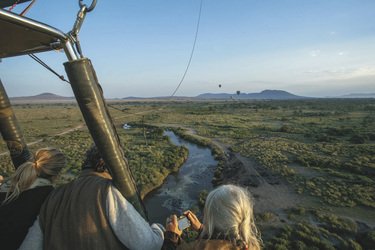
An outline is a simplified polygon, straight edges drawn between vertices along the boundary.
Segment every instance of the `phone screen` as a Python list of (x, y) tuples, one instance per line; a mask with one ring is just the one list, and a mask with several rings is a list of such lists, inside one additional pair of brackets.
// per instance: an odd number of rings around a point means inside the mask
[(185, 217), (183, 218), (178, 220), (178, 226), (179, 230), (182, 230), (188, 227), (189, 227), (189, 223), (187, 218)]

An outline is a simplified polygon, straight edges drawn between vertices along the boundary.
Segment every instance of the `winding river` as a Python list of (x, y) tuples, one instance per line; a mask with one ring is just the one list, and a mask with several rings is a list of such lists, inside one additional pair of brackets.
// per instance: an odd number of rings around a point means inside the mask
[(179, 146), (186, 145), (189, 149), (189, 155), (184, 164), (180, 167), (179, 172), (168, 176), (165, 180), (162, 186), (146, 195), (143, 201), (148, 212), (149, 218), (151, 223), (157, 222), (164, 225), (167, 217), (172, 214), (180, 215), (181, 214), (192, 206), (197, 205), (197, 198), (200, 191), (204, 189), (209, 191), (213, 188), (211, 182), (213, 177), (213, 173), (218, 163), (211, 154), (211, 150), (186, 141), (179, 138), (172, 131), (165, 131), (165, 135), (169, 135), (171, 142)]

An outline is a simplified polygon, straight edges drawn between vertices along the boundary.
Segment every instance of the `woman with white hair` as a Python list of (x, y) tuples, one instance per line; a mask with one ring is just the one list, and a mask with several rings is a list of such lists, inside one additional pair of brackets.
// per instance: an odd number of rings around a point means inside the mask
[(223, 185), (210, 192), (206, 199), (203, 218), (203, 224), (201, 224), (195, 215), (190, 210), (183, 213), (189, 218), (192, 229), (199, 232), (199, 239), (185, 245), (180, 237), (182, 232), (178, 228), (177, 217), (174, 215), (172, 221), (167, 223), (166, 227), (165, 240), (163, 249), (216, 249), (260, 249), (261, 240), (257, 229), (255, 225), (253, 211), (253, 201), (250, 194), (246, 189), (232, 185)]

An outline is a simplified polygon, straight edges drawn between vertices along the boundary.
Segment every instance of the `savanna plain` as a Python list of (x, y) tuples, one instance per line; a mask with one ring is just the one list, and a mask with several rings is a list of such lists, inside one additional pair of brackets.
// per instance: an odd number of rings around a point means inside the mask
[[(212, 182), (214, 186), (230, 183), (246, 187), (253, 195), (256, 224), (260, 230), (264, 249), (375, 249), (375, 99), (315, 99), (293, 100), (198, 100), (180, 99), (176, 100), (108, 100), (109, 109), (124, 151), (142, 197), (160, 185), (168, 174), (177, 171), (188, 155), (188, 148), (174, 145), (163, 133), (166, 129), (173, 130), (177, 135), (197, 144), (210, 148), (218, 163)], [(40, 147), (57, 147), (67, 155), (68, 163), (55, 185), (65, 183), (77, 176), (86, 150), (90, 147), (92, 140), (76, 102), (52, 103), (29, 102), (25, 103), (13, 103), (12, 107), (27, 142), (39, 142), (28, 146), (32, 154)], [(14, 168), (8, 155), (0, 155), (0, 174), (5, 178), (12, 175)], [(203, 206), (207, 191), (203, 190), (197, 199), (199, 205), (191, 210), (198, 211)], [(196, 236), (191, 232), (186, 232), (183, 237), (188, 241)], [(0, 152), (7, 152), (6, 143), (1, 142)], [(124, 124), (130, 125), (131, 129), (122, 129)]]

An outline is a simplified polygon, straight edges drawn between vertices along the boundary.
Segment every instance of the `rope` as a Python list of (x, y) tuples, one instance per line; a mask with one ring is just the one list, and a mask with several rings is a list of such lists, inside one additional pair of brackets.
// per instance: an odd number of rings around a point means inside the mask
[[(173, 93), (168, 99), (169, 100), (172, 98), (180, 87), (185, 77), (190, 66), (195, 49), (196, 42), (197, 40), (200, 23), (202, 7), (203, 0), (201, 0), (200, 4), (200, 8), (199, 12), (197, 25), (196, 30), (195, 37), (192, 49), (188, 63), (186, 69), (180, 82), (176, 89)], [(124, 112), (124, 110), (119, 109), (111, 105), (107, 105), (110, 107), (117, 110)], [(146, 113), (150, 113), (156, 110), (157, 109), (152, 109), (148, 111), (143, 112)], [(138, 115), (135, 113), (130, 113), (129, 111), (129, 115)]]
[[(27, 13), (29, 9), (33, 6), (36, 1), (37, 0), (33, 0), (24, 11), (22, 11), (20, 15), (23, 16)], [(12, 10), (15, 6), (19, 4), (20, 0), (18, 0), (18, 1), (14, 3), (8, 11), (12, 11)]]
[(19, 15), (24, 16), (33, 5), (36, 1), (37, 0), (33, 0), (26, 9), (22, 12), (21, 13), (21, 14)]
[(17, 2), (12, 5), (12, 7), (7, 11), (10, 11), (21, 1), (19, 0)]
[(186, 69), (180, 82), (176, 89), (173, 93), (169, 98), (170, 99), (171, 99), (180, 87), (182, 83), (183, 82), (191, 63), (194, 52), (198, 34), (200, 23), (202, 7), (202, 4), (203, 0), (201, 0), (199, 13), (198, 20), (197, 24), (195, 37), (193, 47), (191, 53), (190, 58), (187, 65)]
[(63, 81), (64, 81), (70, 84), (70, 82), (69, 81), (65, 79), (63, 75), (60, 75), (51, 68), (39, 58), (35, 55), (33, 54), (29, 54), (29, 56), (44, 67), (50, 71), (58, 77)]

